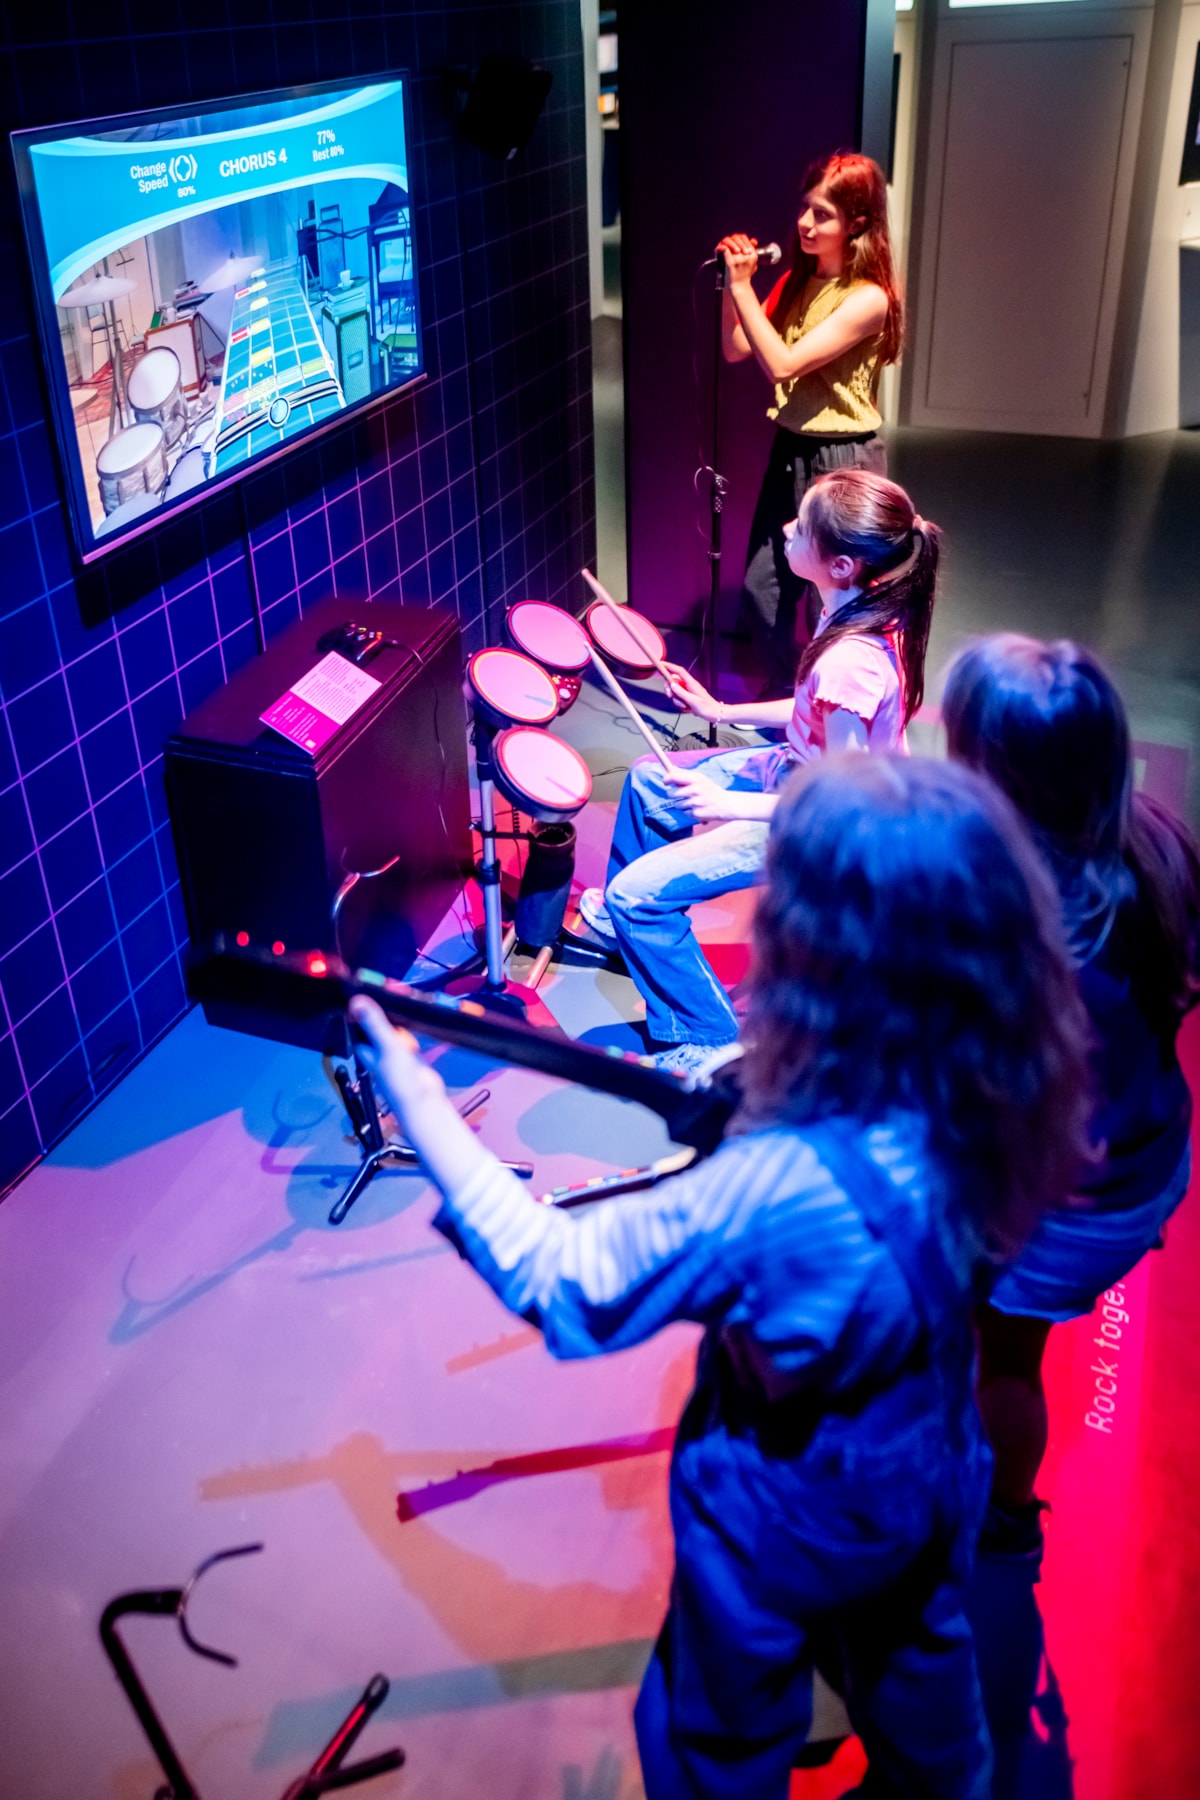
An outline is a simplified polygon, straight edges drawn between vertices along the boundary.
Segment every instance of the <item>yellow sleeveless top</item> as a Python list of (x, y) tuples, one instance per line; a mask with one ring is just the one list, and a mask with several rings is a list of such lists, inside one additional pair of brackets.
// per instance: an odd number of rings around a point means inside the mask
[[(882, 420), (875, 403), (880, 370), (878, 336), (861, 342), (819, 368), (775, 385), (775, 404), (768, 409), (768, 417), (792, 432), (832, 437), (870, 432), (879, 428)], [(811, 276), (779, 328), (785, 345), (792, 345), (836, 311), (849, 294), (864, 283), (837, 278), (821, 280)]]

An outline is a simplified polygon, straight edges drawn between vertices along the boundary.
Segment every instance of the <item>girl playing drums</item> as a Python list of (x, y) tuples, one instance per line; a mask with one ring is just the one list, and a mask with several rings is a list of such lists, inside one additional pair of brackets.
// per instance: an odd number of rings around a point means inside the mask
[[(798, 578), (813, 581), (823, 604), (817, 633), (803, 654), (793, 698), (725, 706), (679, 665), (668, 665), (675, 697), (689, 710), (710, 721), (787, 728), (783, 746), (684, 755), (670, 774), (651, 758), (636, 762), (626, 779), (615, 825), (605, 890), (588, 889), (580, 899), (580, 912), (599, 937), (620, 950), (646, 1004), (647, 1031), (663, 1065), (682, 1073), (702, 1068), (737, 1037), (737, 1019), (692, 930), (688, 910), (695, 902), (761, 882), (768, 827), (781, 785), (793, 768), (834, 749), (893, 750), (902, 747), (905, 724), (922, 700), (926, 648), (939, 559), (940, 531), (917, 515), (904, 489), (864, 470), (846, 470), (824, 476), (810, 488), (786, 537), (788, 565)], [(693, 825), (712, 822), (717, 828), (693, 838)]]

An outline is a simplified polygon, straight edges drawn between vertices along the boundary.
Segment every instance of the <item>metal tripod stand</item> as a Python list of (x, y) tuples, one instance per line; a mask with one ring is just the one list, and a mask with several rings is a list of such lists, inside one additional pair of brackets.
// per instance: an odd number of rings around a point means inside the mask
[[(328, 1215), (331, 1226), (342, 1223), (355, 1203), (376, 1175), (389, 1163), (420, 1168), (420, 1159), (411, 1146), (398, 1139), (385, 1137), (373, 1084), (369, 1072), (355, 1055), (353, 1075), (344, 1063), (334, 1065), (333, 1075), (354, 1133), (364, 1154), (361, 1164)], [(481, 1089), (469, 1097), (459, 1109), (461, 1117), (467, 1118), (489, 1099), (491, 1090)], [(506, 1162), (505, 1166), (522, 1179), (531, 1179), (534, 1165), (524, 1162)]]

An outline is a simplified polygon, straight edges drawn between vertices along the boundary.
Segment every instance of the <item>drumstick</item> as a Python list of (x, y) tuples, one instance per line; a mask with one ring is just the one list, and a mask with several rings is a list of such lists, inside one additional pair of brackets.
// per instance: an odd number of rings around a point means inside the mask
[(640, 652), (651, 661), (653, 666), (671, 690), (672, 686), (671, 678), (664, 664), (651, 647), (639, 638), (623, 614), (623, 610), (587, 568), (580, 571), (596, 596), (607, 605), (616, 616), (626, 634), (637, 647)]
[(588, 650), (592, 663), (611, 692), (628, 714), (665, 771), (671, 774), (673, 766), (637, 710), (627, 696), (606, 664), (589, 643)]

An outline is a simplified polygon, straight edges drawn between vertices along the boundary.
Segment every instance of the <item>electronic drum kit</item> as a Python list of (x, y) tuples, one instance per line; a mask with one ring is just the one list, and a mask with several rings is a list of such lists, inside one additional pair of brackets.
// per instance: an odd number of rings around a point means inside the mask
[[(599, 594), (580, 619), (547, 601), (521, 600), (508, 609), (504, 630), (507, 645), (476, 650), (466, 665), (466, 685), (473, 709), (483, 848), (480, 878), (483, 889), (489, 987), (504, 987), (499, 864), (496, 854), (495, 791), (516, 810), (544, 823), (563, 825), (582, 809), (592, 795), (592, 775), (585, 761), (575, 748), (546, 729), (576, 702), (587, 667), (594, 666), (612, 684), (611, 666), (627, 679), (637, 679), (662, 669), (667, 647), (655, 624), (625, 605), (620, 607), (588, 576)], [(616, 693), (647, 737), (649, 731), (619, 688)]]
[(666, 644), (652, 621), (624, 606), (614, 618), (611, 601), (596, 600), (580, 620), (551, 603), (526, 599), (510, 607), (504, 625), (509, 647), (478, 650), (468, 661), (466, 677), (482, 739), (492, 764), (491, 778), (505, 799), (517, 809), (547, 822), (564, 822), (580, 810), (592, 795), (591, 775), (582, 757), (566, 741), (550, 735), (545, 728), (572, 706), (580, 691), (584, 673), (598, 652), (626, 678), (637, 679), (652, 673), (665, 658)]

